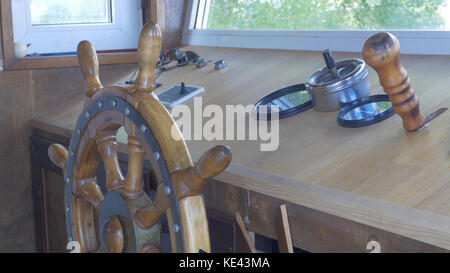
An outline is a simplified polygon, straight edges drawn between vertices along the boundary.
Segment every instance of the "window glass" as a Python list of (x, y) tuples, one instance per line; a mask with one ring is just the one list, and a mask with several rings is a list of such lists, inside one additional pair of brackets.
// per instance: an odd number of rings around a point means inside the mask
[(205, 6), (197, 9), (204, 14), (198, 14), (197, 19), (203, 21), (195, 25), (208, 29), (274, 30), (450, 30), (450, 0), (201, 0), (199, 4)]
[(54, 25), (77, 24), (112, 23), (112, 10), (111, 5), (112, 0), (30, 0), (30, 9), (32, 25)]

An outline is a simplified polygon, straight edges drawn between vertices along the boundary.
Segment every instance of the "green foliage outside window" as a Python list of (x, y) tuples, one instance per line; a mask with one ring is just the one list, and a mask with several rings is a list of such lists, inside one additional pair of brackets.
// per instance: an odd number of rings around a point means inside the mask
[(450, 15), (442, 11), (447, 5), (447, 0), (211, 0), (210, 11), (207, 24), (208, 29), (285, 30), (400, 30), (404, 29), (425, 30), (443, 30), (446, 26), (446, 19), (450, 21)]

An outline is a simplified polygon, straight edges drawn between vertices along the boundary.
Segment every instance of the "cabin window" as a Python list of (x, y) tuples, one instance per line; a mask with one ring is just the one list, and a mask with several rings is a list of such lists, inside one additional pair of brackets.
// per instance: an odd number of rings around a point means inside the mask
[(51, 25), (55, 26), (60, 25), (93, 24), (102, 24), (113, 23), (113, 16), (112, 1), (110, 0), (91, 1), (87, 0), (77, 1), (61, 0), (63, 1), (37, 0), (30, 0), (30, 8), (31, 26), (46, 26)]
[(13, 0), (12, 6), (14, 42), (29, 44), (28, 52), (29, 56), (39, 56), (69, 54), (73, 54), (79, 41), (84, 40), (90, 40), (97, 50), (123, 50), (136, 49), (140, 30), (142, 26), (142, 8), (139, 0)]
[(402, 43), (402, 52), (406, 53), (427, 54), (450, 54), (450, 0), (339, 0), (335, 1), (323, 0), (190, 0), (190, 8), (184, 33), (183, 39), (186, 44), (199, 45), (256, 48), (290, 49), (301, 50), (321, 50), (327, 48), (337, 51), (360, 52), (363, 44), (366, 39), (378, 31), (390, 31), (399, 38)]

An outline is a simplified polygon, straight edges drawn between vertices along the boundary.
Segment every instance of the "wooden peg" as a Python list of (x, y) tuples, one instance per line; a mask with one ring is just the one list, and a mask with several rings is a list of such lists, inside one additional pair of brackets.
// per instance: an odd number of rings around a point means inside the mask
[(194, 167), (189, 168), (172, 174), (172, 180), (178, 199), (203, 193), (204, 185), (208, 179), (214, 177), (228, 167), (231, 161), (232, 155), (231, 151), (228, 146), (221, 145), (217, 145), (203, 154)]
[(395, 36), (386, 32), (376, 34), (368, 39), (365, 43), (363, 49), (363, 58), (378, 74), (382, 86), (392, 102), (394, 111), (402, 117), (404, 129), (408, 131), (414, 131), (422, 127), (426, 122), (426, 118), (421, 112), (419, 106), (419, 100), (412, 87), (406, 70), (401, 64), (399, 59), (400, 49), (400, 42)]
[(125, 235), (121, 225), (120, 221), (117, 216), (112, 216), (105, 222), (104, 229), (104, 240), (107, 251), (107, 252), (112, 253), (119, 253), (123, 252), (124, 247), (125, 243)]
[(145, 24), (141, 32), (139, 41), (138, 50), (139, 66), (140, 66), (138, 75), (135, 86), (138, 91), (147, 92), (153, 91), (156, 87), (154, 76), (154, 71), (161, 52), (162, 40), (162, 36), (161, 31), (158, 25), (150, 22)]
[(59, 144), (53, 144), (49, 146), (48, 151), (48, 155), (53, 164), (61, 168), (63, 172), (64, 172), (67, 166), (68, 154), (68, 153), (67, 149), (63, 146)]
[(129, 198), (138, 198), (143, 194), (144, 182), (143, 184), (142, 173), (143, 163), (145, 152), (137, 138), (133, 136), (128, 136), (129, 161), (129, 165), (123, 194)]
[(99, 65), (97, 56), (96, 51), (92, 44), (88, 41), (84, 40), (79, 43), (77, 49), (77, 53), (79, 60), (82, 72), (84, 76), (87, 81), (87, 86), (86, 96), (91, 98), (93, 94), (101, 88), (103, 87), (99, 79)]
[(256, 249), (248, 233), (242, 218), (238, 211), (235, 214), (235, 219), (237, 224), (236, 241), (236, 252), (239, 253), (256, 253)]
[(292, 241), (289, 224), (288, 216), (286, 206), (285, 204), (284, 204), (280, 206), (280, 210), (276, 221), (276, 227), (278, 244), (280, 253), (293, 253), (293, 246)]

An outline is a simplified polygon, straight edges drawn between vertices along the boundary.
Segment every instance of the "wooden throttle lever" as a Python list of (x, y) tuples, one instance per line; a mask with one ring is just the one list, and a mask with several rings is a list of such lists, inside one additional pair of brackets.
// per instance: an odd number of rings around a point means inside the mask
[(92, 97), (93, 94), (101, 88), (103, 87), (99, 79), (99, 65), (97, 56), (96, 51), (92, 44), (88, 41), (84, 40), (79, 43), (77, 49), (77, 53), (79, 60), (82, 72), (87, 82), (88, 87), (86, 93), (87, 97)]
[(139, 42), (138, 49), (139, 67), (139, 73), (135, 85), (137, 90), (144, 92), (149, 92), (153, 91), (156, 87), (154, 76), (154, 71), (161, 52), (162, 42), (162, 36), (161, 31), (158, 25), (150, 22), (147, 22), (144, 26), (141, 32)]
[(410, 131), (414, 131), (420, 128), (427, 122), (426, 118), (421, 112), (419, 106), (419, 100), (412, 87), (406, 70), (401, 64), (399, 60), (400, 48), (400, 42), (394, 35), (385, 32), (376, 34), (369, 38), (365, 43), (363, 49), (363, 58), (378, 74), (380, 83), (383, 87), (385, 92), (388, 94), (394, 110), (397, 114), (401, 116), (405, 130)]
[[(226, 146), (222, 145), (218, 145), (206, 152), (199, 160), (195, 166), (182, 170), (174, 172), (171, 176), (176, 196), (178, 200), (190, 196), (201, 194), (206, 181), (226, 169), (230, 162), (232, 155), (230, 149)], [(155, 199), (151, 205), (142, 207), (135, 212), (136, 223), (142, 228), (146, 229), (150, 228), (157, 223), (159, 218), (169, 207), (168, 193), (163, 184), (159, 184)]]

